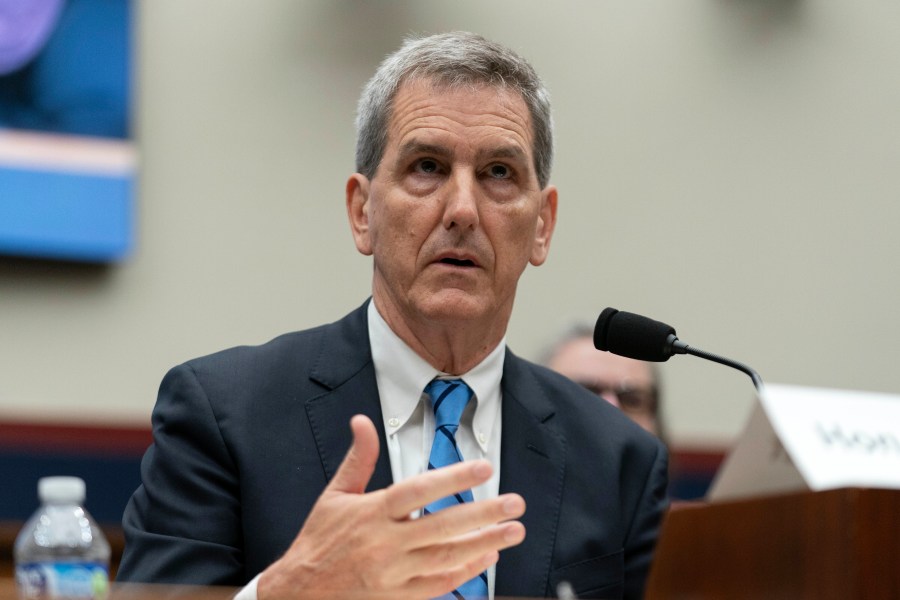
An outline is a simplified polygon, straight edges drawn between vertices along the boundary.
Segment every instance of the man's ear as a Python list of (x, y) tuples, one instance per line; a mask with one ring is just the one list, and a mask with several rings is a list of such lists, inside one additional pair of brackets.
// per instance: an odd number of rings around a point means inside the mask
[(372, 254), (372, 245), (369, 224), (369, 200), (370, 180), (362, 174), (354, 173), (348, 180), (346, 186), (346, 207), (351, 230), (357, 250), (367, 256)]
[(541, 193), (541, 204), (535, 229), (535, 236), (530, 261), (532, 265), (539, 266), (544, 263), (548, 255), (552, 235), (556, 225), (558, 196), (557, 188), (549, 184)]

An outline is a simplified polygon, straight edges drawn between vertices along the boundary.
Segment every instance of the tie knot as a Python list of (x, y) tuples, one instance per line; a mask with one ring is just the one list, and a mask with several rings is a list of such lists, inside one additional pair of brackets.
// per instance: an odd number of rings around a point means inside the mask
[(426, 393), (430, 396), (435, 416), (435, 429), (442, 427), (457, 427), (464, 409), (472, 395), (472, 389), (461, 379), (446, 380), (434, 379), (426, 388)]

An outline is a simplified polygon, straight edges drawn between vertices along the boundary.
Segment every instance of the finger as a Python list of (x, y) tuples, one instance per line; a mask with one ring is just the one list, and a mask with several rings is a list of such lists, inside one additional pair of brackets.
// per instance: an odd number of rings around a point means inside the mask
[(404, 590), (404, 597), (435, 597), (448, 594), (470, 579), (479, 576), (498, 561), (500, 555), (496, 552), (489, 552), (479, 557), (467, 564), (453, 569), (447, 569), (435, 574), (417, 577), (408, 582)]
[(496, 552), (519, 544), (525, 539), (525, 528), (519, 521), (512, 521), (486, 527), (458, 537), (448, 542), (421, 548), (410, 553), (407, 564), (408, 571), (425, 575), (438, 574), (448, 569), (461, 568), (492, 552)]
[(525, 500), (519, 494), (506, 494), (496, 498), (463, 504), (441, 510), (435, 513), (424, 516), (408, 526), (406, 534), (408, 541), (407, 547), (423, 547), (443, 543), (452, 538), (492, 525), (521, 517), (525, 513)]
[(421, 508), (438, 499), (470, 489), (488, 480), (493, 472), (489, 462), (479, 459), (460, 463), (446, 467), (427, 471), (395, 484), (388, 488), (386, 498), (388, 514), (393, 518), (398, 520), (406, 518), (410, 513)]
[(345, 457), (332, 480), (326, 487), (326, 491), (336, 491), (359, 494), (363, 493), (374, 471), (379, 452), (379, 441), (377, 431), (369, 418), (362, 415), (355, 415), (350, 422), (351, 429), (353, 433), (353, 442)]

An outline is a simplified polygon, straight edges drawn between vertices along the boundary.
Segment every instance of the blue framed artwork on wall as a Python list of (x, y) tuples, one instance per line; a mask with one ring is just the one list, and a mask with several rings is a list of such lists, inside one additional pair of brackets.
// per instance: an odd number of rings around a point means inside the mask
[(115, 262), (127, 257), (134, 247), (136, 153), (131, 136), (131, 55), (132, 11), (131, 0), (0, 0), (0, 254), (7, 255), (92, 262)]

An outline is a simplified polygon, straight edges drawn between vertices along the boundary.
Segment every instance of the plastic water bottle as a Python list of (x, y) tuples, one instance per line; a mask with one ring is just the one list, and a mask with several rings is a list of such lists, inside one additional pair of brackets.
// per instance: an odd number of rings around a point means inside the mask
[(94, 520), (83, 507), (85, 496), (85, 482), (78, 477), (46, 477), (38, 481), (38, 493), (42, 506), (26, 523), (15, 541), (14, 552), (17, 585), (20, 599), (101, 599), (107, 596), (109, 585), (109, 568), (110, 546)]

